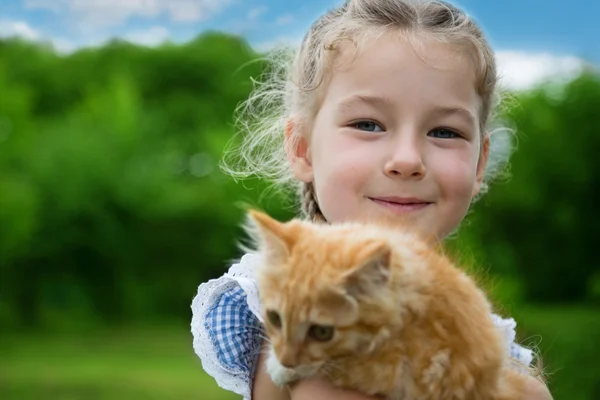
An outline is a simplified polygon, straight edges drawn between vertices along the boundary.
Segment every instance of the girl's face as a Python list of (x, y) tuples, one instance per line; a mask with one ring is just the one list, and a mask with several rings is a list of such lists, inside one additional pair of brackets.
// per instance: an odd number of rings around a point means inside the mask
[[(423, 39), (418, 54), (408, 42), (391, 35), (385, 35), (365, 46), (356, 59), (336, 69), (328, 83), (324, 97), (307, 139), (288, 151), (295, 177), (305, 182), (313, 182), (319, 205), (326, 219), (331, 223), (366, 218), (384, 218), (391, 221), (409, 219), (423, 234), (443, 238), (454, 230), (465, 216), (474, 195), (479, 191), (487, 158), (487, 141), (482, 143), (478, 117), (481, 101), (475, 89), (475, 72), (473, 62), (457, 48)], [(342, 51), (341, 57), (349, 56)]]

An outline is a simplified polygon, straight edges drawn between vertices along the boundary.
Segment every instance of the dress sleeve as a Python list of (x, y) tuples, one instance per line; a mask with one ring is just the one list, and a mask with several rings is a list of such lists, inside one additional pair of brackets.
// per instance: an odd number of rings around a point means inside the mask
[(250, 400), (256, 365), (264, 334), (259, 312), (258, 292), (251, 271), (253, 258), (246, 256), (221, 277), (201, 284), (191, 306), (192, 310), (191, 330), (193, 337), (193, 347), (200, 359), (205, 372), (212, 376), (220, 387), (240, 395), (246, 400)]
[(533, 351), (516, 343), (516, 322), (511, 318), (506, 319), (494, 314), (492, 316), (495, 324), (502, 334), (505, 342), (505, 346), (510, 355), (511, 358), (526, 367), (529, 367), (533, 361), (534, 355)]

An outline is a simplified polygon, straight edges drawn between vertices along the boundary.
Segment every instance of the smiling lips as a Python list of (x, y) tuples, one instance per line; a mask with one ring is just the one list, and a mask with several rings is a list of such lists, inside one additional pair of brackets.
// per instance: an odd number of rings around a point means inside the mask
[(370, 197), (369, 199), (378, 204), (392, 210), (396, 212), (406, 212), (417, 211), (422, 209), (433, 203), (421, 199), (415, 198), (393, 197), (375, 197), (377, 198)]

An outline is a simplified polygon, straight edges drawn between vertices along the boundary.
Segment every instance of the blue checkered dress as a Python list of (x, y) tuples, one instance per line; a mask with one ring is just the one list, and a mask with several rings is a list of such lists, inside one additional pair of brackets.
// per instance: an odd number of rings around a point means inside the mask
[(220, 298), (208, 312), (204, 324), (207, 331), (217, 345), (215, 349), (218, 360), (229, 369), (249, 375), (253, 374), (263, 335), (262, 325), (256, 316), (249, 310), (246, 300), (247, 296), (243, 289), (238, 286), (222, 294)]

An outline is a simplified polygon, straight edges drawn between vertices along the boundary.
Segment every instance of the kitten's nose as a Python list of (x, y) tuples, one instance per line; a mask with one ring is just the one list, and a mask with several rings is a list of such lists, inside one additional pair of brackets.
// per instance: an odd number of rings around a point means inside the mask
[(292, 368), (296, 367), (298, 363), (297, 357), (295, 353), (291, 351), (285, 351), (281, 356), (279, 361), (282, 366), (289, 369)]
[(281, 362), (281, 365), (286, 368), (289, 369), (291, 369), (295, 367), (296, 366), (295, 363), (289, 362)]

